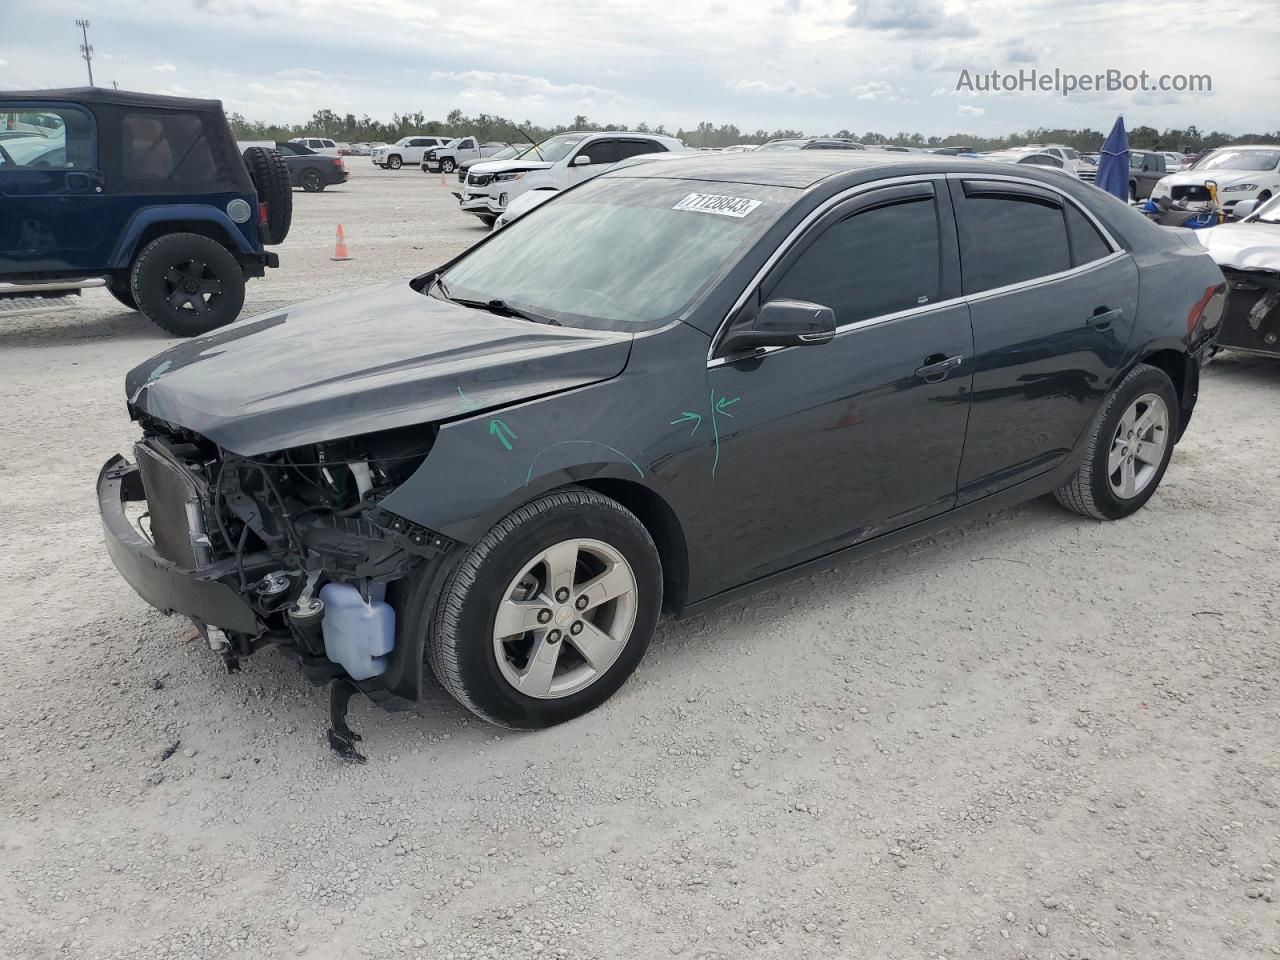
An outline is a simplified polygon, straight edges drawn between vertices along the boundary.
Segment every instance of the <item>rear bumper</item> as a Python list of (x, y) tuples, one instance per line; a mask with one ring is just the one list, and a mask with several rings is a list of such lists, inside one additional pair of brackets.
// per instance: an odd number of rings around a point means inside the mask
[(183, 568), (160, 556), (125, 513), (125, 504), (145, 501), (139, 468), (117, 454), (102, 467), (97, 482), (98, 501), (108, 555), (125, 581), (149, 604), (166, 613), (179, 613), (201, 623), (244, 634), (257, 635), (264, 630), (254, 611), (231, 587), (208, 574)]

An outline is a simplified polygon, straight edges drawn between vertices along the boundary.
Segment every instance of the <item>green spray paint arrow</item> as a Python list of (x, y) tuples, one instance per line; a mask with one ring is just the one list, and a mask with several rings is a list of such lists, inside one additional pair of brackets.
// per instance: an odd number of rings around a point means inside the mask
[(674, 426), (686, 422), (694, 421), (694, 426), (691, 431), (690, 436), (696, 433), (701, 424), (703, 417), (699, 414), (688, 411), (683, 411), (681, 417), (670, 422)]
[(489, 423), (489, 432), (493, 435), (497, 437), (507, 451), (514, 449), (508, 439), (508, 435), (511, 439), (518, 439), (517, 435), (511, 429), (505, 422), (499, 419), (492, 419)]
[(740, 397), (729, 399), (721, 397), (717, 403), (715, 408), (715, 412), (731, 417), (734, 416), (725, 409), (738, 402)]

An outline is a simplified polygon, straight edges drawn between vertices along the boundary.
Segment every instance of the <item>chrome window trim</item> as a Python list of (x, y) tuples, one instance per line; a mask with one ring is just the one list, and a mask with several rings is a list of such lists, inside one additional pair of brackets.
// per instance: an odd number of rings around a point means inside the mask
[(830, 198), (809, 214), (788, 235), (747, 285), (721, 322), (711, 340), (707, 356), (707, 368), (711, 369), (742, 360), (760, 357), (783, 350), (790, 350), (791, 346), (765, 347), (750, 354), (732, 358), (713, 356), (731, 318), (739, 311), (767, 274), (794, 244), (798, 237), (819, 218), (847, 199), (881, 187), (912, 183), (967, 179), (987, 181), (1003, 181), (1047, 189), (1070, 203), (1094, 225), (1112, 250), (1108, 255), (1060, 272), (953, 298), (892, 313), (851, 322), (837, 327), (836, 338), (848, 331), (889, 322), (962, 304), (977, 302), (1089, 272), (1125, 256), (1126, 252), (1096, 216), (1055, 185), (1006, 174), (960, 173), (945, 173), (897, 177), (858, 185)]

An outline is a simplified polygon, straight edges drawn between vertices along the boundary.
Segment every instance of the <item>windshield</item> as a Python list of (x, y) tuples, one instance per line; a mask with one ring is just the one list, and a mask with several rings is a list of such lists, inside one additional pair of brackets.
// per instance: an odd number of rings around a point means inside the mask
[(456, 149), (460, 144), (463, 138), (456, 138), (449, 141), (443, 145), (443, 149)]
[(554, 163), (568, 155), (574, 148), (586, 138), (586, 134), (564, 134), (551, 137), (535, 145), (528, 148), (525, 155), (530, 159), (535, 159)]
[(1195, 169), (1200, 170), (1222, 169), (1246, 171), (1269, 171), (1276, 168), (1280, 161), (1280, 150), (1240, 150), (1222, 149), (1214, 152), (1195, 165)]
[[(449, 298), (483, 302), (501, 301), (509, 307), (569, 325), (623, 331), (658, 325), (676, 317), (753, 243), (793, 201), (798, 192), (787, 188), (605, 175), (585, 184), (528, 213), (481, 244), (442, 275)], [(444, 296), (437, 284), (432, 295)]]
[(801, 149), (804, 145), (810, 141), (806, 139), (790, 139), (788, 140), (777, 140), (767, 142), (757, 149), (761, 151), (776, 150), (796, 150)]
[(519, 157), (525, 150), (529, 149), (528, 145), (514, 146), (508, 145), (491, 155), (488, 160), (499, 160)]

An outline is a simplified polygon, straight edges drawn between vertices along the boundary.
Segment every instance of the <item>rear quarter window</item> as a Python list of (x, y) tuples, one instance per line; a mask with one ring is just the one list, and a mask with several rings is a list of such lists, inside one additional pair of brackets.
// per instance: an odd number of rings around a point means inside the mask
[(148, 112), (125, 115), (123, 119), (123, 165), (130, 179), (136, 181), (156, 181), (177, 180), (201, 182), (217, 179), (217, 165), (201, 117), (191, 114)]

